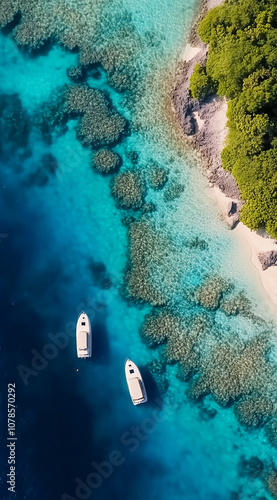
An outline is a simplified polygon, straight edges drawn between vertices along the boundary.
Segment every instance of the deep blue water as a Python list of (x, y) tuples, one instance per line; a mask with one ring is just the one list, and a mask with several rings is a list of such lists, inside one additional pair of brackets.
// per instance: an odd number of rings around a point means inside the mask
[[(63, 85), (72, 85), (66, 70), (78, 64), (78, 51), (66, 49), (56, 41), (34, 52), (17, 46), (10, 25), (0, 36), (1, 59), (0, 78), (1, 143), (0, 155), (0, 280), (2, 393), (1, 398), (2, 450), (1, 498), (52, 500), (74, 498), (152, 500), (228, 500), (270, 498), (263, 485), (264, 473), (256, 475), (242, 468), (242, 460), (257, 457), (263, 461), (265, 471), (276, 458), (276, 452), (268, 443), (263, 430), (245, 430), (235, 418), (232, 407), (223, 409), (210, 395), (196, 404), (187, 397), (188, 382), (180, 379), (177, 365), (165, 363), (163, 350), (149, 348), (138, 333), (146, 315), (153, 310), (152, 292), (159, 292), (165, 299), (167, 306), (187, 320), (204, 311), (212, 325), (203, 346), (203, 359), (209, 359), (209, 351), (224, 339), (232, 340), (237, 334), (246, 344), (260, 332), (274, 332), (263, 320), (243, 315), (227, 316), (220, 308), (215, 311), (190, 301), (186, 293), (215, 273), (231, 280), (235, 291), (245, 291), (260, 318), (266, 317), (266, 303), (258, 302), (259, 292), (246, 257), (237, 262), (238, 244), (223, 225), (211, 200), (205, 195), (206, 181), (166, 117), (166, 97), (170, 87), (172, 72), (181, 53), (196, 5), (191, 1), (180, 2), (156, 1), (129, 1), (122, 6), (120, 2), (81, 2), (77, 9), (67, 1), (67, 9), (53, 11), (56, 2), (50, 2), (46, 15), (81, 27), (76, 11), (90, 19), (83, 31), (92, 37), (95, 29), (99, 42), (111, 55), (116, 44), (116, 64), (135, 72), (126, 55), (130, 49), (135, 61), (136, 77), (135, 89), (119, 92), (112, 79), (109, 59), (86, 77), (86, 85), (107, 92), (114, 108), (129, 121), (128, 133), (112, 147), (122, 158), (121, 171), (142, 171), (146, 179), (151, 174), (154, 160), (169, 174), (166, 186), (160, 192), (148, 187), (144, 203), (154, 203), (156, 210), (143, 216), (143, 208), (128, 210), (119, 207), (111, 193), (111, 184), (116, 174), (100, 175), (91, 166), (92, 147), (84, 147), (75, 135), (79, 118), (75, 114), (54, 128), (38, 126), (42, 107), (58, 94)], [(150, 252), (150, 299), (138, 302), (127, 296), (124, 278), (130, 261), (127, 214), (135, 220), (146, 220), (160, 235)], [(6, 403), (8, 383), (16, 383), (16, 495), (7, 491), (7, 426)], [(141, 367), (150, 401), (141, 407), (133, 407), (129, 397), (124, 376), (124, 361), (128, 356)], [(93, 331), (93, 356), (88, 362), (76, 359), (75, 330), (76, 318), (83, 308), (90, 315)], [(126, 27), (131, 40), (116, 31), (121, 24)], [(136, 284), (144, 277), (140, 264)]]

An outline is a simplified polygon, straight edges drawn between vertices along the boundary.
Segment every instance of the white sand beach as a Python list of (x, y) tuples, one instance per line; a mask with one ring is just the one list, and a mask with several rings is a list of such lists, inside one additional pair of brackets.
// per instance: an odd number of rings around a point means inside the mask
[[(261, 236), (248, 228), (243, 224), (240, 221), (237, 226), (233, 229), (232, 233), (234, 237), (239, 239), (239, 245), (242, 252), (247, 255), (253, 266), (253, 270), (256, 275), (254, 278), (258, 277), (258, 282), (261, 286), (265, 295), (265, 300), (271, 302), (273, 306), (272, 313), (277, 313), (277, 266), (272, 266), (265, 270), (263, 270), (257, 254), (270, 251), (277, 251), (277, 245), (274, 239)], [(217, 202), (218, 207), (223, 219), (229, 224), (229, 218), (227, 215), (228, 206), (233, 200), (225, 195), (217, 186), (213, 186), (209, 191)], [(257, 283), (256, 278), (255, 281)]]
[[(202, 159), (209, 182), (208, 195), (214, 197), (221, 215), (227, 226), (232, 229), (234, 238), (238, 238), (240, 250), (250, 261), (253, 268), (253, 286), (260, 288), (260, 297), (267, 303), (267, 307), (275, 316), (277, 312), (277, 266), (271, 266), (264, 270), (258, 257), (259, 253), (277, 251), (277, 244), (272, 238), (262, 236), (252, 231), (240, 222), (233, 228), (237, 222), (242, 204), (238, 187), (235, 180), (231, 174), (222, 169), (221, 152), (224, 146), (228, 132), (226, 115), (227, 109), (227, 100), (215, 96), (203, 103), (199, 103), (191, 98), (189, 90), (190, 77), (197, 62), (204, 63), (208, 47), (200, 39), (197, 33), (197, 25), (208, 10), (220, 4), (223, 0), (205, 0), (192, 28), (190, 39), (181, 55), (181, 69), (172, 96), (173, 107), (178, 118), (187, 141)], [(227, 214), (232, 202), (236, 204), (237, 212), (229, 218)]]
[(180, 59), (185, 62), (188, 62), (194, 58), (201, 50), (201, 48), (199, 47), (194, 47), (190, 44), (189, 43), (185, 46), (184, 50), (181, 55)]
[(249, 258), (259, 274), (261, 283), (268, 297), (273, 304), (277, 307), (277, 266), (272, 266), (265, 270), (263, 270), (257, 255), (261, 252), (265, 252), (273, 250), (277, 251), (277, 244), (270, 238), (265, 238), (252, 231), (240, 222), (234, 231), (234, 234), (239, 237), (244, 245), (246, 246), (249, 253)]

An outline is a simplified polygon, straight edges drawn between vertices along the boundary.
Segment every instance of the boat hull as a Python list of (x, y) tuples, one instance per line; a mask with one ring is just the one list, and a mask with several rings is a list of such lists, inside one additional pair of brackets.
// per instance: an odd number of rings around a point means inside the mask
[(91, 357), (92, 351), (92, 337), (91, 326), (90, 321), (87, 315), (83, 311), (79, 316), (76, 327), (76, 340), (77, 356), (80, 358), (87, 358)]
[(139, 370), (135, 363), (128, 359), (127, 359), (125, 363), (125, 373), (127, 384), (132, 401), (134, 405), (141, 404), (147, 402), (147, 395), (143, 380)]

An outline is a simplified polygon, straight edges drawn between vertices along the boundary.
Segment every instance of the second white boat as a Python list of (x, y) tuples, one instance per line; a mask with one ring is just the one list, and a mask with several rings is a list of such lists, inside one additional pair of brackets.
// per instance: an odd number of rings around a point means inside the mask
[(133, 404), (136, 405), (147, 402), (147, 395), (143, 380), (139, 370), (135, 363), (128, 359), (126, 359), (125, 366), (125, 371), (126, 379), (129, 391)]

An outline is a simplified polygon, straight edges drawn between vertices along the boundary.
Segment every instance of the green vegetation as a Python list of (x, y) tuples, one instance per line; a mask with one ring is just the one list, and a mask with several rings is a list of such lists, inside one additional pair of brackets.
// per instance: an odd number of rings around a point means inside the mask
[(191, 77), (190, 82), (190, 90), (193, 97), (198, 100), (206, 98), (210, 94), (215, 92), (216, 88), (211, 77), (207, 75), (206, 68), (205, 66), (201, 66), (198, 62), (194, 67), (194, 71)]
[(217, 89), (218, 95), (228, 97), (228, 121), (229, 133), (226, 146), (222, 153), (223, 168), (231, 172), (237, 180), (242, 196), (245, 201), (241, 215), (241, 221), (253, 230), (264, 227), (270, 235), (277, 238), (277, 39), (277, 6), (275, 0), (225, 0), (224, 4), (211, 10), (199, 25), (198, 30), (201, 39), (210, 46), (206, 66), (196, 65), (190, 84), (192, 96), (198, 99), (205, 98), (212, 88)]

